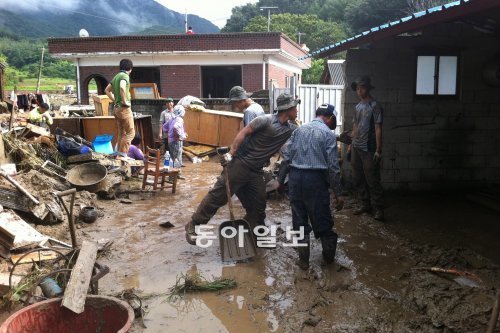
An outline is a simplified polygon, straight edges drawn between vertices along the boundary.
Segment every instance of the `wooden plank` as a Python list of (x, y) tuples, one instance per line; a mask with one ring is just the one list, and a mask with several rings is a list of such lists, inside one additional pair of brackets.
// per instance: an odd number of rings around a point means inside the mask
[(81, 118), (82, 122), (84, 138), (92, 143), (97, 135), (109, 134), (113, 135), (112, 142), (113, 148), (117, 142), (117, 129), (114, 116), (105, 116), (103, 117), (95, 117)]
[(200, 130), (199, 137), (197, 142), (201, 144), (216, 146), (218, 146), (219, 130), (219, 120), (220, 116), (216, 114), (212, 114), (204, 112), (200, 112)]
[(81, 136), (82, 134), (81, 125), (81, 121), (79, 117), (72, 117), (70, 118), (54, 118), (53, 120), (53, 124), (49, 126), (51, 132), (54, 133), (56, 132), (56, 128), (59, 128), (73, 135), (76, 135)]
[(63, 306), (78, 314), (82, 313), (84, 310), (86, 295), (88, 290), (94, 264), (96, 259), (98, 247), (97, 243), (87, 241), (83, 241), (76, 264), (75, 265), (72, 270), (70, 278), (63, 297), (62, 306)]
[(2, 244), (4, 246), (9, 249), (13, 247), (15, 238), (15, 235), (14, 235), (10, 232), (4, 228), (0, 226), (0, 244)]
[(199, 157), (200, 157), (212, 154), (216, 152), (216, 148), (210, 146), (200, 145), (189, 145), (191, 146), (187, 146), (183, 147), (183, 150), (191, 153)]
[[(115, 147), (117, 140), (118, 131), (116, 125), (115, 118), (112, 116), (105, 116), (101, 117), (94, 117), (82, 118), (83, 130), (84, 138), (89, 141), (92, 142), (97, 135), (109, 134), (113, 136), (112, 141), (112, 146)], [(153, 147), (154, 143), (153, 133), (151, 119), (153, 118), (149, 115), (146, 115), (134, 118), (134, 125), (136, 133), (140, 135), (142, 139), (141, 145), (141, 149), (145, 151), (146, 146)]]
[(49, 238), (36, 230), (27, 223), (20, 218), (17, 214), (10, 210), (3, 210), (0, 214), (0, 227), (6, 230), (10, 233), (15, 236), (14, 244), (12, 249), (22, 248), (20, 247), (35, 245), (41, 243)]
[(185, 130), (188, 135), (187, 141), (194, 142), (198, 142), (199, 138), (200, 128), (200, 116), (201, 112), (199, 111), (187, 110), (186, 111), (184, 118), (184, 122)]
[(225, 116), (220, 116), (219, 136), (218, 141), (218, 146), (230, 146), (239, 131), (242, 127), (242, 120), (241, 118)]
[(193, 161), (196, 156), (196, 155), (190, 152), (185, 150), (186, 149), (183, 149), (183, 153), (192, 163)]

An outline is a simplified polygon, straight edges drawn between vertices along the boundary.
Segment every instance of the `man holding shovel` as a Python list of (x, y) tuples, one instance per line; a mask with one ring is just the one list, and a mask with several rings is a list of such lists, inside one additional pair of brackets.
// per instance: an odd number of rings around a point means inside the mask
[[(294, 99), (290, 94), (282, 94), (277, 99), (277, 113), (255, 118), (237, 134), (228, 153), (221, 160), (221, 164), (226, 165), (230, 187), (231, 194), (236, 194), (246, 211), (245, 219), (252, 230), (259, 225), (264, 225), (266, 202), (266, 194), (262, 168), (268, 161), (271, 156), (276, 153), (289, 138), (297, 126), (289, 122), (297, 119), (297, 106), (301, 99)], [(196, 245), (196, 226), (208, 223), (220, 207), (224, 206), (228, 201), (225, 184), (225, 175), (223, 171), (212, 188), (202, 201), (193, 215), (190, 222), (186, 224), (186, 241), (192, 245)]]

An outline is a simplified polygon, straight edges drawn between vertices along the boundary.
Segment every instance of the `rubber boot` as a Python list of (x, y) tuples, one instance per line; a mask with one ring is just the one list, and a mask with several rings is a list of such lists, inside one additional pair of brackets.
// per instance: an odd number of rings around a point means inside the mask
[(302, 242), (299, 243), (304, 244), (306, 244), (306, 246), (301, 246), (297, 247), (299, 256), (299, 260), (297, 261), (297, 265), (303, 270), (307, 270), (309, 267), (310, 247), (310, 240), (308, 236), (306, 236)]
[(337, 240), (338, 236), (335, 234), (334, 236), (322, 237), (320, 238), (322, 246), (322, 253), (324, 260), (327, 264), (334, 262), (335, 258), (336, 251), (337, 245)]
[(185, 227), (186, 235), (185, 233), (186, 240), (189, 244), (194, 245), (196, 245), (196, 239), (197, 235), (195, 229), (195, 225), (193, 221), (192, 220), (186, 224)]

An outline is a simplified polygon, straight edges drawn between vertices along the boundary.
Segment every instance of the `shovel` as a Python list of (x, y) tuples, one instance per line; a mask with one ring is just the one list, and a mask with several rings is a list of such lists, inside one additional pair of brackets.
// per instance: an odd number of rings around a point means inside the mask
[[(222, 261), (228, 261), (230, 260), (235, 261), (247, 259), (255, 256), (257, 251), (253, 236), (253, 233), (248, 222), (243, 219), (235, 220), (234, 216), (230, 190), (228, 171), (227, 167), (224, 166), (225, 183), (226, 187), (229, 211), (230, 211), (230, 220), (220, 224), (219, 229), (219, 238)], [(231, 238), (223, 236), (223, 229), (228, 227), (233, 228), (232, 230), (236, 230), (236, 234)], [(217, 153), (221, 157), (229, 151), (227, 147), (222, 147), (217, 149)], [(240, 231), (245, 231), (241, 233)]]

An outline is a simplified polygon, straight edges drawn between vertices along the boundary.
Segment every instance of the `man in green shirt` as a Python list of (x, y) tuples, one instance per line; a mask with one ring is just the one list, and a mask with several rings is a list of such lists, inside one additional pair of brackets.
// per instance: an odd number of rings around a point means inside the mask
[(105, 90), (106, 94), (114, 104), (114, 116), (116, 121), (118, 132), (118, 136), (117, 140), (118, 144), (118, 151), (127, 154), (130, 146), (130, 144), (135, 135), (134, 122), (131, 106), (130, 85), (130, 80), (129, 76), (134, 65), (130, 59), (122, 59), (120, 62), (120, 71), (107, 86)]

